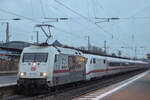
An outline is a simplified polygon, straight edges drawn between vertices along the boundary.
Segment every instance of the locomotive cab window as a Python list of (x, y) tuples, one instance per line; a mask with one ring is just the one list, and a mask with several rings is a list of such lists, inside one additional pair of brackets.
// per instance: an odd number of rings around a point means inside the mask
[(36, 56), (32, 53), (24, 53), (23, 56), (23, 61), (21, 62), (33, 62), (35, 57), (33, 56)]
[(106, 60), (104, 59), (103, 61), (105, 65), (106, 61)]
[(47, 62), (48, 54), (49, 53), (25, 53), (23, 54), (23, 58), (22, 62)]
[(36, 54), (35, 55), (35, 62), (47, 62), (48, 53), (38, 53)]

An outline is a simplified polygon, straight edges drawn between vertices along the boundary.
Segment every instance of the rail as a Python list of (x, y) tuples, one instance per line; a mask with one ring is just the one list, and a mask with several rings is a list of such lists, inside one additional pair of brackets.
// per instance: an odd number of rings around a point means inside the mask
[(0, 84), (0, 99), (4, 98), (2, 97), (10, 96), (16, 93), (17, 87), (17, 83), (15, 81), (14, 83)]

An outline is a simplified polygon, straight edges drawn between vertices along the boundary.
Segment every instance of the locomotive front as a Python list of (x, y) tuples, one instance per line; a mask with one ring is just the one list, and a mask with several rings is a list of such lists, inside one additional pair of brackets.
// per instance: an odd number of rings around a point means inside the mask
[[(17, 84), (20, 89), (30, 89), (31, 91), (31, 88), (40, 89), (47, 88), (50, 83), (50, 78), (52, 77), (49, 77), (51, 73), (50, 73), (52, 69), (50, 69), (51, 67), (49, 66), (53, 66), (53, 63), (49, 62), (52, 60), (53, 59), (51, 58), (50, 57), (50, 53), (47, 51), (51, 51), (47, 48), (34, 48), (33, 50), (33, 47), (28, 47), (30, 48), (25, 48), (22, 53), (20, 59), (19, 66), (18, 77)], [(51, 59), (50, 61), (49, 59)]]

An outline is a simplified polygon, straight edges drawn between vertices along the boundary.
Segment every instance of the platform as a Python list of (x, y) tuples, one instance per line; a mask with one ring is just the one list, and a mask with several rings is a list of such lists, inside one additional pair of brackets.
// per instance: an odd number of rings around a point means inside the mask
[(0, 87), (3, 86), (12, 85), (10, 84), (15, 84), (17, 80), (17, 76), (15, 75), (11, 76), (0, 76)]
[(111, 86), (109, 86), (87, 94), (73, 100), (150, 100), (150, 71), (145, 71), (147, 72), (142, 73), (131, 78), (119, 83), (115, 84)]
[(110, 96), (105, 98), (105, 100), (150, 100), (150, 73), (148, 73), (148, 74), (138, 80), (134, 82), (126, 88), (115, 94), (114, 92), (114, 94)]

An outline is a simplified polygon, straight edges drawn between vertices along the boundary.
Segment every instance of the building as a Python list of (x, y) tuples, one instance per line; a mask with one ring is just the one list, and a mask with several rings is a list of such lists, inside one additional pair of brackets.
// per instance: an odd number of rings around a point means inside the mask
[(21, 41), (9, 41), (11, 42), (4, 43), (0, 43), (0, 47), (7, 48), (18, 49), (22, 50), (22, 49), (31, 45), (33, 44), (27, 42)]
[(18, 68), (18, 66), (20, 55), (24, 47), (27, 47), (33, 44), (25, 42), (19, 41), (10, 41), (12, 42), (4, 43), (0, 43), (0, 71), (16, 71)]

